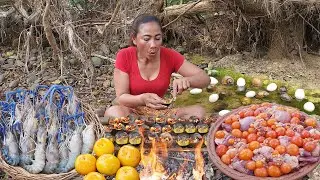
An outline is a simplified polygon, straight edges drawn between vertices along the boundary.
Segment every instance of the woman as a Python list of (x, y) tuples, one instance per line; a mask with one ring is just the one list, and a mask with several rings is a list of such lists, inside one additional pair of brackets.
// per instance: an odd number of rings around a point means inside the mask
[[(162, 35), (160, 20), (157, 17), (148, 15), (140, 15), (133, 23), (132, 27), (131, 42), (132, 46), (121, 50), (117, 53), (114, 74), (114, 82), (118, 105), (113, 106), (106, 110), (105, 116), (110, 117), (119, 117), (126, 116), (138, 107), (144, 106), (158, 110), (166, 109), (165, 102), (163, 97), (169, 87), (171, 74), (175, 71), (184, 77), (173, 80), (173, 97), (190, 87), (197, 88), (202, 88), (209, 85), (210, 79), (203, 70), (185, 60), (183, 56), (177, 52), (171, 49), (162, 46), (163, 33)], [(176, 109), (176, 116), (181, 117), (197, 116), (200, 118), (204, 117), (205, 111), (201, 106), (190, 106), (188, 107)]]

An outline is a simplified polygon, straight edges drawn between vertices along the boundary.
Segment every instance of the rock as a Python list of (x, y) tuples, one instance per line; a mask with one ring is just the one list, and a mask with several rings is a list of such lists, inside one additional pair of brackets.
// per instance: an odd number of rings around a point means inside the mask
[(287, 88), (285, 86), (281, 86), (279, 89), (279, 93), (282, 94), (287, 93)]
[(186, 52), (185, 48), (181, 46), (178, 46), (174, 49), (177, 49), (175, 50), (182, 54), (184, 54)]
[(245, 97), (240, 100), (243, 105), (250, 105), (252, 101), (251, 98)]
[(255, 97), (259, 99), (261, 99), (269, 95), (270, 94), (266, 91), (259, 91), (256, 95)]
[(0, 85), (2, 83), (4, 79), (4, 75), (2, 74), (0, 74)]
[(70, 65), (74, 65), (78, 64), (78, 59), (74, 58), (68, 58), (68, 63), (69, 61)]
[(17, 79), (15, 80), (10, 82), (9, 87), (10, 88), (14, 88), (18, 86), (19, 82), (19, 80)]
[(111, 85), (111, 81), (109, 80), (105, 80), (107, 81), (104, 81), (103, 85), (105, 88), (109, 88)]
[(206, 63), (201, 63), (198, 67), (202, 69), (203, 69), (207, 68), (208, 64)]
[(37, 76), (36, 75), (32, 73), (33, 74), (29, 74), (27, 79), (27, 83), (30, 84), (34, 83), (34, 82), (37, 78)]
[(253, 78), (252, 81), (252, 86), (257, 87), (261, 87), (263, 83), (262, 82), (259, 78)]
[(292, 97), (286, 93), (282, 93), (280, 96), (280, 97), (283, 101), (290, 102), (292, 101)]
[(25, 65), (25, 63), (19, 60), (17, 60), (15, 64), (17, 65), (15, 66), (24, 67)]
[(104, 53), (102, 54), (106, 55), (110, 54), (110, 50), (107, 45), (103, 43), (103, 44), (100, 45), (100, 50)]
[(102, 66), (103, 62), (103, 60), (101, 58), (97, 57), (92, 57), (91, 60), (94, 67), (98, 68)]

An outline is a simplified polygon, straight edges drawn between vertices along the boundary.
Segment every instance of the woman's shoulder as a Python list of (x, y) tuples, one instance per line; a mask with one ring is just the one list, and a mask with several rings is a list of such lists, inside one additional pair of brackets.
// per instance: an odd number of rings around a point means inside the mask
[(131, 53), (136, 51), (136, 47), (132, 46), (128, 46), (130, 47), (123, 48), (119, 50), (117, 54), (124, 54)]

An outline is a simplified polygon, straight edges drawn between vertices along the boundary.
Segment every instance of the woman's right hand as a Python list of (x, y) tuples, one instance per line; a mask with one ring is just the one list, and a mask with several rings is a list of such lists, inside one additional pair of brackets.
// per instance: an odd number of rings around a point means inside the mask
[(164, 105), (162, 105), (166, 102), (163, 99), (156, 94), (154, 93), (145, 93), (143, 94), (142, 95), (142, 100), (146, 106), (154, 109), (164, 109), (168, 107)]

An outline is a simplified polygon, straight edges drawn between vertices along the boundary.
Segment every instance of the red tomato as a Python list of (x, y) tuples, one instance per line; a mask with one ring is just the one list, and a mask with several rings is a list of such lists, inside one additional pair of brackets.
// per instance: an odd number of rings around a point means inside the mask
[(291, 115), (291, 117), (296, 117), (296, 118), (300, 119), (301, 116), (299, 112), (293, 112)]
[(286, 132), (286, 129), (282, 127), (277, 127), (275, 130), (275, 131), (277, 134), (277, 136), (284, 136)]
[(286, 131), (286, 135), (290, 137), (292, 137), (296, 134), (295, 133), (292, 129), (287, 129)]
[(253, 141), (256, 141), (258, 137), (256, 134), (252, 133), (248, 135), (247, 138), (247, 142), (249, 143)]
[(273, 138), (277, 138), (277, 133), (275, 131), (271, 130), (272, 131), (268, 131), (266, 134), (267, 139), (268, 137)]
[(277, 139), (271, 139), (268, 144), (268, 145), (274, 149), (279, 145), (280, 145), (280, 141)]
[(254, 114), (254, 111), (250, 110), (246, 111), (248, 112), (245, 112), (244, 116), (246, 117), (251, 116), (255, 115)]
[(312, 152), (316, 147), (316, 143), (309, 141), (310, 142), (306, 142), (303, 146), (303, 148), (307, 151)]
[(299, 136), (295, 136), (291, 138), (291, 143), (292, 143), (298, 146), (298, 147), (302, 147), (303, 145), (303, 139)]
[(293, 124), (299, 124), (300, 123), (300, 119), (296, 117), (292, 117), (294, 118), (291, 118), (290, 123)]
[(223, 157), (224, 153), (225, 155), (228, 149), (227, 146), (220, 144), (222, 145), (218, 145), (216, 149), (216, 151), (217, 155), (221, 157), (222, 155)]
[(263, 136), (259, 136), (257, 139), (257, 140), (259, 143), (263, 143), (265, 139)]
[(240, 118), (244, 118), (245, 116), (245, 111), (241, 111), (237, 114), (239, 114)]
[(301, 137), (304, 138), (309, 138), (310, 136), (310, 132), (306, 130), (303, 130), (301, 133)]

